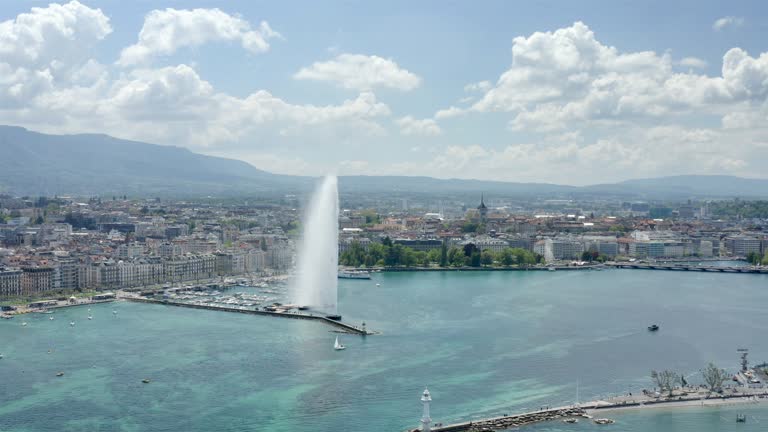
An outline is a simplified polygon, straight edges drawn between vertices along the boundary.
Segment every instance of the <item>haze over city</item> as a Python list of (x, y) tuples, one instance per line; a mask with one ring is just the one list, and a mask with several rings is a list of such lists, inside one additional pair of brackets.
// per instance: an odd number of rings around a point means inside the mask
[(2, 123), (54, 134), (102, 133), (121, 138), (185, 147), (197, 152), (239, 159), (270, 172), (292, 174), (426, 175), (435, 177), (544, 182), (577, 185), (681, 174), (730, 174), (764, 179), (768, 155), (767, 117), (768, 67), (765, 2), (578, 2), (492, 2), (474, 3), (396, 2), (377, 3), (112, 1), (55, 3), (10, 0), (3, 3), (0, 29), (0, 65), (6, 78), (0, 84)]

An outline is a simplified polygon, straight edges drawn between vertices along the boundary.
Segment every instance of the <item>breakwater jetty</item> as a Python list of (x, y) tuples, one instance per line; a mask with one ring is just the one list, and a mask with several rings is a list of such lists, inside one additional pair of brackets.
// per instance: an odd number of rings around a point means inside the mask
[[(430, 427), (430, 432), (492, 432), (515, 428), (536, 423), (574, 418), (592, 419), (594, 415), (601, 413), (627, 409), (674, 408), (718, 406), (744, 404), (764, 402), (768, 400), (768, 390), (761, 388), (757, 389), (745, 389), (729, 394), (715, 394), (697, 393), (686, 396), (667, 398), (659, 398), (638, 395), (634, 397), (628, 396), (620, 396), (603, 400), (597, 400), (584, 403), (540, 410), (511, 415), (506, 415), (444, 425), (440, 423)], [(423, 429), (415, 428), (406, 432), (419, 432)]]
[[(473, 421), (431, 427), (431, 432), (488, 432), (519, 427), (536, 423), (562, 419), (587, 416), (587, 412), (582, 408), (576, 407), (562, 407), (519, 414), (503, 416)], [(418, 432), (422, 429), (413, 429), (408, 432)]]
[(318, 321), (336, 328), (346, 333), (355, 334), (364, 336), (377, 334), (378, 333), (366, 329), (364, 324), (360, 327), (349, 324), (319, 315), (314, 315), (301, 313), (279, 312), (262, 311), (258, 310), (219, 306), (196, 304), (144, 298), (140, 297), (126, 296), (124, 300), (136, 302), (157, 304), (207, 310), (265, 316), (294, 319), (305, 320)]

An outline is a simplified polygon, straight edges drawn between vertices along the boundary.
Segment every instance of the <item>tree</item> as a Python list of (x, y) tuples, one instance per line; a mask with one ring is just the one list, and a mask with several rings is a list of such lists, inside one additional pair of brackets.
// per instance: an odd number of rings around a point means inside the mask
[(447, 266), (449, 261), (448, 258), (448, 248), (446, 242), (444, 241), (441, 246), (440, 259), (439, 264), (442, 268)]
[(766, 251), (765, 256), (764, 256), (762, 261), (762, 265), (764, 265), (768, 266), (768, 251)]
[(467, 243), (469, 244), (464, 245), (463, 250), (465, 256), (470, 257), (471, 257), (474, 252), (478, 250), (477, 246), (472, 243)]
[(427, 258), (430, 263), (442, 264), (442, 248), (440, 249), (432, 249), (427, 252)]
[(500, 255), (500, 260), (501, 264), (505, 266), (509, 266), (513, 265), (517, 263), (517, 258), (514, 254), (511, 248), (507, 248), (503, 250), (502, 251)]
[(760, 254), (756, 252), (749, 252), (746, 257), (747, 262), (748, 262), (753, 265), (758, 265), (761, 259)]
[(475, 267), (480, 267), (481, 263), (481, 252), (478, 250), (474, 250), (471, 255), (470, 258), (470, 266)]
[(466, 257), (462, 250), (456, 247), (451, 247), (447, 255), (448, 261), (452, 267), (460, 267), (466, 265)]
[(33, 222), (37, 225), (40, 225), (44, 223), (44, 220), (42, 216), (38, 216), (35, 220), (35, 222)]
[(484, 266), (488, 266), (493, 264), (495, 257), (495, 256), (492, 250), (486, 249), (481, 252), (481, 264)]
[(728, 375), (726, 371), (717, 367), (714, 363), (710, 362), (705, 369), (701, 371), (705, 382), (708, 387), (711, 391), (718, 392), (722, 392), (722, 384), (728, 379)]
[(657, 387), (659, 387), (660, 391), (668, 391), (671, 398), (674, 384), (678, 379), (678, 375), (674, 372), (669, 370), (659, 371), (651, 371), (651, 377)]

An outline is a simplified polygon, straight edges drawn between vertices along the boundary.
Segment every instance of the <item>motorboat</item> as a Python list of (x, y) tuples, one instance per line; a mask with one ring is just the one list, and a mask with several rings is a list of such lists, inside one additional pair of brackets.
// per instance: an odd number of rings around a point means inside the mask
[(27, 324), (26, 322), (22, 322), (22, 324), (20, 324), (24, 327), (28, 325)]
[(615, 420), (608, 418), (598, 418), (593, 420), (594, 423), (600, 425), (604, 425), (611, 424), (615, 423)]
[(564, 423), (573, 424), (578, 423), (578, 419), (574, 418), (567, 418), (563, 420)]
[(54, 320), (54, 317), (52, 316), (48, 318), (50, 319), (48, 320)]
[(64, 375), (64, 372), (59, 372), (55, 375), (58, 377), (60, 377)]
[(334, 346), (334, 350), (340, 351), (338, 350), (344, 350), (346, 347), (342, 344), (339, 342), (338, 335), (335, 340)]
[(648, 326), (648, 331), (654, 332), (659, 330), (660, 327), (658, 325), (654, 324), (650, 326)]
[(92, 320), (94, 318), (90, 315), (86, 318), (88, 318), (88, 320)]
[(142, 378), (142, 383), (147, 384), (151, 382), (151, 380), (147, 378), (143, 379)]
[(75, 322), (73, 321), (71, 321), (70, 324), (71, 327), (74, 327), (75, 326)]

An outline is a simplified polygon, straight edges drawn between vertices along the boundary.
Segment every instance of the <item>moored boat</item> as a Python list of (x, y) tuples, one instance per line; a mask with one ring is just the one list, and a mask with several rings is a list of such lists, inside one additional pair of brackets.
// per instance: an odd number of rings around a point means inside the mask
[(344, 270), (338, 272), (338, 279), (371, 279), (370, 273), (366, 271)]

